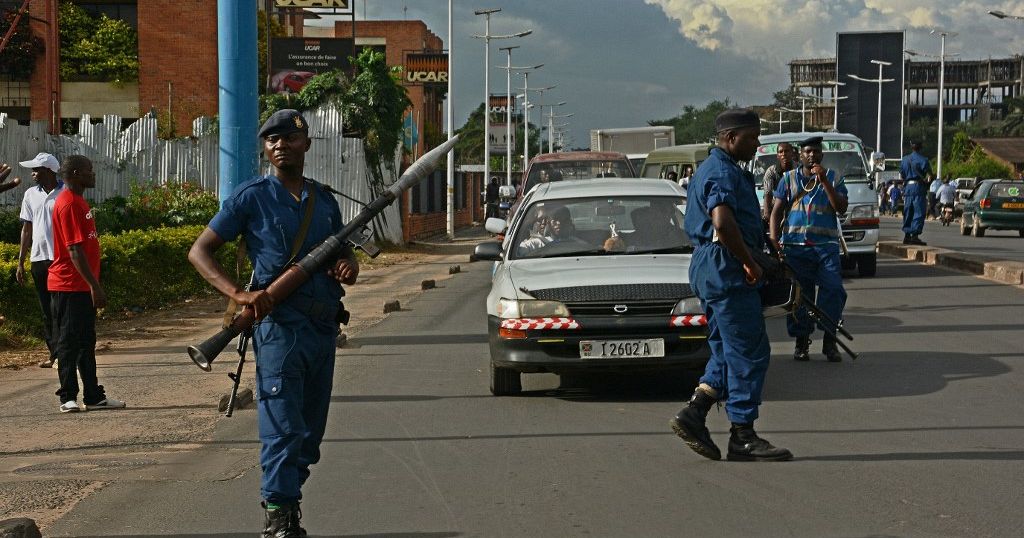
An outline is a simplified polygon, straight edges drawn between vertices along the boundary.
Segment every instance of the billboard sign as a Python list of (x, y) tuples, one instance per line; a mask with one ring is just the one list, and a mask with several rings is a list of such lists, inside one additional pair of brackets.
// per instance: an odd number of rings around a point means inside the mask
[(512, 124), (511, 135), (509, 138), (507, 123), (494, 123), (492, 122), (490, 126), (490, 153), (493, 155), (507, 155), (509, 144), (511, 141), (513, 151), (515, 147), (516, 131), (516, 125)]
[(349, 38), (273, 38), (271, 44), (271, 76), (270, 89), (280, 93), (289, 93), (298, 92), (314, 75), (336, 69), (346, 70), (350, 69), (349, 56), (353, 54), (353, 40)]
[(892, 63), (882, 67), (882, 79), (895, 79), (881, 84), (881, 147), (873, 149), (890, 156), (902, 155), (903, 101), (904, 73), (903, 52), (905, 48), (905, 37), (902, 31), (887, 32), (851, 32), (837, 33), (837, 78), (847, 84), (839, 87), (838, 116), (835, 123), (838, 131), (853, 134), (861, 138), (865, 146), (875, 147), (879, 128), (878, 115), (879, 84), (851, 79), (851, 74), (867, 79), (879, 79), (879, 65), (871, 62), (877, 60)]
[(404, 76), (406, 84), (443, 85), (448, 85), (448, 53), (438, 52), (429, 53), (421, 52), (408, 52), (405, 57)]

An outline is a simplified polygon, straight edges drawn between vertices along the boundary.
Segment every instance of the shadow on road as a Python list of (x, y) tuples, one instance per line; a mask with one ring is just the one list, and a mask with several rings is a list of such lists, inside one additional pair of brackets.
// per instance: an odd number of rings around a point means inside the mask
[(850, 454), (804, 457), (798, 457), (793, 461), (847, 461), (858, 462), (917, 461), (952, 460), (1008, 461), (1015, 461), (1024, 460), (1024, 451), (961, 451), (959, 452), (907, 452), (868, 454)]
[(409, 346), (414, 345), (419, 346), (453, 344), (488, 344), (488, 337), (487, 333), (476, 333), (474, 334), (428, 334), (399, 336), (401, 335), (392, 335), (376, 337), (356, 337), (348, 340), (346, 348), (358, 348), (362, 346)]
[[(393, 538), (451, 538), (461, 536), (461, 533), (449, 532), (400, 532), (394, 533), (353, 534), (335, 535), (309, 534), (309, 538)], [(229, 533), (193, 534), (171, 534), (149, 535), (105, 535), (81, 536), (77, 538), (107, 538), (115, 536), (119, 538), (244, 538), (251, 538), (255, 533)]]

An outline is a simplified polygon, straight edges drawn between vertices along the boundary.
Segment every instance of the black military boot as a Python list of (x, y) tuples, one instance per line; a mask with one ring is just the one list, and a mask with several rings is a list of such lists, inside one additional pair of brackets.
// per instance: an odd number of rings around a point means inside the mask
[(710, 409), (716, 402), (716, 398), (698, 387), (687, 404), (670, 422), (670, 426), (679, 437), (683, 439), (691, 449), (702, 456), (714, 460), (721, 460), (721, 452), (710, 437), (710, 433), (706, 426), (706, 418)]
[(927, 244), (926, 242), (921, 239), (919, 235), (913, 235), (910, 240), (910, 244), (922, 246), (926, 246)]
[(832, 362), (842, 362), (842, 357), (839, 351), (835, 338), (826, 336), (823, 341), (822, 352), (825, 356), (827, 361)]
[(730, 429), (731, 434), (728, 445), (727, 460), (732, 461), (787, 461), (793, 458), (792, 453), (787, 449), (775, 447), (755, 433), (752, 423), (745, 424), (733, 423)]
[(808, 361), (810, 358), (809, 353), (809, 349), (811, 342), (810, 336), (801, 336), (796, 339), (796, 345), (793, 359), (799, 361)]
[(912, 235), (906, 234), (905, 235), (902, 242), (904, 244), (910, 244), (912, 243), (911, 236)]
[(292, 512), (292, 516), (291, 523), (293, 531), (297, 532), (297, 536), (306, 537), (307, 533), (305, 529), (301, 527), (300, 520), (301, 522), (302, 515), (300, 503), (296, 503), (295, 508)]
[(301, 516), (298, 511), (298, 505), (282, 505), (277, 508), (268, 508), (264, 502), (262, 504), (265, 510), (265, 527), (262, 533), (262, 538), (300, 538), (306, 535), (304, 531), (299, 527), (298, 522)]

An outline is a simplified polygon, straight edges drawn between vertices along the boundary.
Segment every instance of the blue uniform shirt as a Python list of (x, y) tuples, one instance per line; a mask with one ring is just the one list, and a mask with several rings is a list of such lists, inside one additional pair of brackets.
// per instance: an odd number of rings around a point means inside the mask
[(734, 158), (717, 146), (699, 167), (689, 182), (686, 213), (684, 222), (686, 231), (696, 246), (690, 267), (691, 283), (702, 300), (726, 294), (733, 286), (746, 286), (742, 264), (724, 247), (713, 241), (716, 232), (711, 219), (711, 210), (720, 205), (726, 205), (732, 210), (743, 240), (751, 250), (761, 250), (764, 246), (764, 235), (759, 202), (755, 188), (755, 178), (751, 173), (741, 169)]
[[(780, 181), (773, 195), (789, 208), (783, 227), (781, 242), (786, 245), (805, 245), (810, 246), (830, 243), (839, 244), (839, 231), (836, 212), (830, 203), (824, 188), (811, 177), (804, 175), (802, 166), (786, 174)], [(837, 181), (833, 170), (827, 169), (826, 178), (840, 196), (848, 197), (848, 190), (842, 177)], [(794, 192), (798, 195), (802, 194), (794, 206)], [(807, 187), (811, 185), (815, 185), (808, 192)]]
[(927, 158), (920, 153), (915, 151), (903, 157), (901, 161), (900, 172), (904, 180), (909, 181), (913, 180), (922, 181), (925, 177), (931, 173), (930, 164)]
[[(330, 195), (311, 182), (306, 182), (300, 204), (274, 175), (269, 175), (252, 179), (240, 185), (208, 225), (223, 241), (232, 241), (240, 235), (245, 237), (249, 257), (254, 269), (254, 289), (264, 289), (283, 271), (291, 256), (291, 251), (305, 212), (310, 188), (317, 188), (314, 212), (305, 238), (295, 260), (299, 260), (324, 240), (342, 228), (342, 218), (336, 202)], [(294, 292), (284, 304), (299, 298), (335, 306), (341, 298), (341, 286), (325, 270), (314, 275)], [(280, 319), (284, 314), (276, 310), (270, 316)]]

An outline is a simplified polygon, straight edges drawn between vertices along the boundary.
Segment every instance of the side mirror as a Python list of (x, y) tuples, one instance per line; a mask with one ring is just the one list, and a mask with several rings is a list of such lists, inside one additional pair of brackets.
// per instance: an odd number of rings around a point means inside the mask
[(478, 260), (497, 261), (501, 261), (502, 257), (502, 245), (498, 242), (489, 241), (477, 245), (474, 250), (474, 258)]
[(498, 234), (504, 233), (506, 226), (506, 221), (503, 219), (492, 217), (485, 220), (485, 230), (491, 233)]

